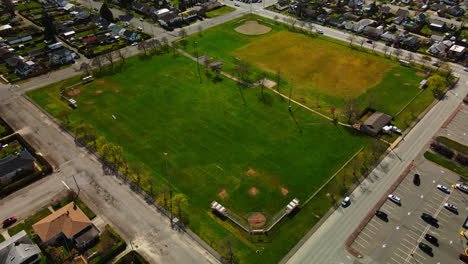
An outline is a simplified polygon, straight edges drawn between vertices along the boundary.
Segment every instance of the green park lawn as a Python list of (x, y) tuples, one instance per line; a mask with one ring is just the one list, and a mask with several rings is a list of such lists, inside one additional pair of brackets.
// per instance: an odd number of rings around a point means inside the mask
[[(330, 108), (334, 106), (338, 114), (345, 106), (347, 101), (355, 100), (362, 110), (369, 106), (394, 117), (419, 91), (419, 82), (423, 79), (422, 72), (406, 67), (386, 58), (381, 54), (374, 54), (370, 51), (365, 51), (356, 46), (352, 49), (348, 44), (323, 36), (310, 36), (304, 33), (290, 32), (290, 27), (283, 24), (262, 18), (263, 25), (272, 28), (268, 33), (261, 35), (245, 35), (234, 30), (245, 23), (237, 19), (188, 37), (186, 46), (178, 44), (189, 53), (195, 54), (195, 47), (193, 43), (197, 42), (197, 50), (199, 55), (207, 54), (215, 60), (220, 60), (227, 64), (221, 68), (228, 72), (235, 74), (234, 70), (237, 59), (243, 60), (252, 65), (252, 74), (246, 77), (248, 81), (255, 82), (264, 74), (276, 81), (278, 70), (281, 76), (280, 89), (283, 94), (289, 94), (289, 88), (293, 86), (292, 97), (312, 108), (330, 116)], [(407, 127), (433, 100), (431, 93), (424, 91), (408, 109), (402, 112), (400, 117), (396, 117), (396, 123), (403, 128)], [(261, 18), (251, 15), (240, 18), (245, 20), (252, 19), (257, 21)], [(344, 116), (339, 119), (344, 120)]]
[[(124, 68), (113, 74), (106, 74), (92, 82), (76, 88), (80, 90), (72, 96), (78, 103), (78, 108), (72, 111), (68, 125), (72, 130), (80, 123), (91, 124), (105, 141), (122, 146), (124, 153), (130, 164), (141, 164), (146, 172), (141, 182), (147, 191), (150, 182), (156, 192), (162, 185), (172, 185), (176, 193), (181, 193), (188, 199), (188, 205), (183, 210), (188, 213), (185, 221), (192, 230), (216, 249), (219, 241), (227, 236), (234, 235), (237, 256), (244, 262), (259, 261), (276, 262), (294, 246), (331, 206), (330, 199), (325, 196), (328, 187), (294, 217), (286, 217), (267, 239), (271, 243), (259, 243), (228, 221), (223, 221), (211, 213), (210, 204), (214, 199), (242, 217), (246, 217), (251, 212), (262, 212), (268, 219), (294, 198), (303, 201), (316, 190), (348, 160), (357, 151), (368, 144), (370, 139), (346, 128), (332, 126), (329, 121), (293, 104), (292, 110), (304, 133), (299, 133), (295, 123), (289, 114), (287, 102), (265, 89), (265, 101), (260, 101), (261, 95), (259, 89), (246, 88), (221, 76), (216, 82), (202, 74), (202, 84), (198, 80), (196, 63), (180, 55), (165, 54), (145, 59), (138, 57), (128, 58)], [(27, 93), (31, 98), (62, 122), (67, 122), (59, 113), (69, 107), (59, 97), (61, 82)], [(63, 81), (64, 88), (79, 81), (79, 77)], [(164, 153), (168, 153), (168, 176), (165, 172)], [(254, 251), (260, 247), (265, 248), (260, 258)], [(255, 195), (249, 194), (252, 187), (259, 192)], [(240, 89), (245, 97), (245, 106), (240, 93)], [(315, 123), (328, 123), (321, 126)]]
[(219, 16), (235, 11), (236, 9), (232, 7), (228, 6), (225, 6), (218, 8), (214, 10), (207, 12), (206, 15), (209, 18), (213, 18)]

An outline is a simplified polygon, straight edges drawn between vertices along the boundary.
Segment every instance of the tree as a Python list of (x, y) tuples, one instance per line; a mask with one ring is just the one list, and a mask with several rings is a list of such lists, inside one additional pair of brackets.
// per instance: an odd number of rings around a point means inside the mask
[(175, 207), (177, 207), (179, 220), (183, 219), (182, 218), (182, 207), (186, 207), (188, 205), (188, 201), (186, 197), (186, 196), (182, 195), (184, 194), (179, 193), (175, 195), (174, 195), (172, 199), (172, 202)]
[(153, 50), (156, 52), (158, 47), (161, 45), (160, 41), (157, 39), (150, 39), (148, 42), (148, 44), (151, 48)]
[(91, 66), (86, 62), (82, 62), (80, 65), (80, 71), (85, 72), (86, 72), (86, 75), (89, 75), (89, 73), (91, 70)]
[(129, 7), (132, 2), (131, 0), (119, 0), (119, 6), (124, 7), (122, 8), (126, 8)]
[(184, 47), (185, 48), (186, 48), (187, 42), (187, 40), (185, 38), (187, 37), (187, 33), (185, 29), (183, 28), (181, 29), (180, 29), (178, 34), (181, 39), (181, 42)]
[(399, 49), (395, 49), (394, 52), (394, 54), (398, 60), (399, 57), (402, 53), (403, 52)]
[(427, 55), (423, 55), (420, 59), (420, 60), (424, 67), (425, 65), (426, 67), (426, 63), (431, 64), (429, 63), (433, 60), (432, 59), (431, 57)]
[(235, 65), (235, 70), (238, 75), (241, 79), (245, 81), (244, 77), (249, 75), (251, 72), (250, 68), (251, 68), (250, 64), (247, 62), (242, 60), (238, 60), (236, 66)]
[(408, 52), (407, 56), (407, 60), (410, 62), (412, 62), (414, 60), (414, 56), (412, 52)]
[(366, 40), (364, 38), (360, 38), (359, 42), (360, 44), (360, 45), (361, 50)]
[(44, 28), (44, 37), (47, 41), (48, 40), (55, 42), (56, 38), (56, 29), (53, 17), (49, 16), (47, 12), (43, 12), (42, 16), (41, 23)]
[(388, 46), (384, 46), (383, 48), (384, 56), (386, 56), (389, 49), (389, 47)]
[(163, 187), (162, 185), (158, 191), (157, 196), (162, 196), (163, 198), (164, 203), (164, 207), (167, 209), (168, 208), (166, 195), (168, 194), (170, 190), (168, 186), (167, 185), (163, 185)]
[(449, 63), (445, 63), (439, 68), (439, 72), (440, 72), (442, 76), (444, 76), (447, 81), (449, 81), (452, 76), (453, 70)]
[(118, 49), (117, 52), (117, 54), (120, 59), (122, 63), (122, 65), (125, 64), (126, 56), (127, 55), (125, 50), (123, 49)]
[(307, 29), (309, 32), (309, 34), (314, 35), (314, 33), (315, 25), (312, 23), (308, 23), (307, 25)]
[(141, 175), (145, 173), (144, 167), (143, 167), (139, 165), (133, 165), (135, 166), (131, 166), (130, 169), (135, 173), (136, 181), (137, 179), (137, 183), (139, 186), (141, 179)]
[(69, 109), (68, 108), (64, 108), (66, 109), (62, 109), (58, 114), (58, 117), (63, 120), (65, 120), (66, 123), (64, 124), (67, 126), (69, 125), (71, 113)]
[(345, 102), (345, 105), (342, 110), (342, 113), (345, 118), (347, 118), (347, 123), (352, 124), (354, 119), (355, 121), (360, 111), (360, 107), (359, 103), (355, 100), (350, 99), (352, 98), (347, 98)]
[(223, 256), (227, 258), (228, 263), (234, 263), (235, 258), (234, 253), (235, 243), (233, 239), (229, 237), (225, 237), (225, 238), (219, 241), (218, 248), (220, 252)]
[(427, 84), (429, 89), (431, 89), (431, 91), (433, 95), (436, 99), (440, 99), (443, 94), (443, 92), (447, 83), (446, 84), (446, 80), (441, 76), (436, 74), (436, 75), (431, 76), (428, 80)]
[(80, 138), (86, 142), (86, 143), (93, 142), (93, 146), (96, 146), (96, 132), (93, 126), (89, 124), (79, 124), (75, 130), (75, 132), (76, 136)]
[(197, 30), (199, 34), (200, 37), (204, 36), (202, 35), (203, 29), (202, 25), (198, 25)]
[(374, 54), (375, 47), (376, 49), (377, 44), (378, 43), (374, 42), (372, 44), (372, 51)]
[(113, 54), (115, 54), (111, 51), (108, 52), (103, 55), (106, 60), (110, 63), (111, 67), (112, 70), (114, 66), (114, 58)]
[(376, 107), (376, 105), (378, 101), (378, 96), (374, 94), (369, 94), (367, 97), (367, 106), (372, 109), (375, 109)]
[(100, 15), (105, 19), (110, 22), (114, 22), (114, 18), (112, 13), (110, 9), (109, 8), (106, 3), (103, 3), (103, 4), (100, 9)]
[(165, 52), (166, 51), (167, 53), (168, 47), (168, 40), (165, 36), (161, 38), (161, 41)]
[(144, 55), (147, 56), (147, 51), (149, 47), (148, 48), (148, 43), (145, 41), (140, 41), (138, 44), (137, 48), (139, 49), (137, 50), (142, 50), (144, 51)]
[(277, 15), (275, 15), (274, 18), (273, 18), (276, 23), (277, 23), (278, 19), (279, 21), (279, 16)]
[(11, 17), (15, 16), (14, 7), (14, 6), (11, 0), (2, 0), (2, 3), (5, 11), (10, 14)]
[(102, 71), (103, 63), (103, 58), (100, 56), (98, 56), (92, 59), (94, 60), (91, 61), (91, 65), (92, 65), (96, 67), (98, 67), (100, 73)]
[[(120, 164), (120, 160), (123, 150), (121, 146), (118, 146), (111, 143), (106, 143), (108, 144), (104, 144), (101, 148), (101, 152), (103, 157), (114, 164), (117, 168), (117, 172), (118, 171)], [(112, 161), (110, 160), (112, 157)]]
[(355, 36), (352, 34), (350, 34), (347, 38), (347, 39), (349, 42), (349, 43), (351, 47), (355, 39)]

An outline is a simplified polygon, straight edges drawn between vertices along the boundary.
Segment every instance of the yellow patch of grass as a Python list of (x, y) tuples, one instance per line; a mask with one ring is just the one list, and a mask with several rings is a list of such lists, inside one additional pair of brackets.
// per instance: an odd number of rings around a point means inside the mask
[(366, 54), (351, 50), (347, 47), (342, 47), (331, 45), (326, 41), (319, 39), (312, 39), (306, 35), (283, 31), (257, 40), (234, 51), (232, 54), (264, 70), (274, 73), (280, 68), (283, 78), (294, 77), (294, 88), (319, 90), (330, 95), (340, 97), (356, 97), (380, 82), (383, 76), (390, 67), (389, 63), (370, 54)]

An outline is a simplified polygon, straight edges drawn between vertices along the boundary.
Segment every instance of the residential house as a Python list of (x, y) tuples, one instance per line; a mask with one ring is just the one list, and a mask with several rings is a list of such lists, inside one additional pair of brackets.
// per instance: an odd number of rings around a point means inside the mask
[(132, 19), (133, 19), (134, 16), (130, 14), (125, 14), (127, 15), (120, 15), (118, 18), (119, 21), (124, 22), (128, 22)]
[(30, 51), (28, 54), (30, 58), (38, 58), (44, 56), (47, 52), (47, 50), (45, 49), (37, 49)]
[(390, 7), (391, 6), (381, 6), (379, 10), (379, 14), (384, 17), (388, 17), (392, 15), (392, 11)]
[(401, 4), (402, 3), (406, 5), (411, 5), (413, 1), (411, 0), (401, 0)]
[(165, 15), (166, 14), (170, 13), (171, 11), (169, 9), (165, 8), (157, 10), (156, 9), (156, 13), (155, 11), (154, 16), (156, 19)]
[(63, 47), (63, 43), (61, 42), (58, 42), (51, 44), (47, 46), (49, 48), (47, 49), (53, 50), (58, 49)]
[(446, 23), (443, 21), (436, 19), (429, 19), (428, 22), (429, 27), (434, 30), (443, 31), (446, 29)]
[(324, 23), (328, 18), (328, 14), (319, 14), (317, 17), (317, 21)]
[(371, 26), (367, 26), (364, 30), (364, 32), (363, 33), (370, 38), (378, 39), (382, 33), (383, 30), (380, 28), (373, 27)]
[[(33, 172), (34, 170), (34, 158), (28, 151), (24, 151), (16, 155), (11, 155), (4, 158), (0, 160), (0, 185), (6, 185), (8, 184), (17, 178), (24, 176)], [(26, 63), (20, 62), (24, 64)]]
[(409, 11), (405, 9), (401, 9), (401, 8), (396, 12), (395, 17), (392, 22), (399, 25), (403, 22), (406, 21), (409, 16)]
[(433, 43), (442, 42), (444, 39), (444, 37), (437, 35), (431, 35), (430, 39), (432, 43), (433, 41)]
[(302, 10), (302, 16), (305, 18), (311, 19), (315, 19), (317, 16), (317, 11), (312, 9), (306, 8)]
[(196, 20), (197, 16), (198, 16), (198, 12), (194, 10), (186, 10), (186, 11), (179, 13), (179, 15), (182, 19), (182, 21), (184, 21), (188, 22)]
[(76, 247), (81, 248), (85, 248), (96, 240), (99, 235), (99, 231), (84, 213), (72, 202), (71, 202), (38, 222), (32, 226), (34, 231), (44, 243), (51, 245), (59, 244), (64, 239), (75, 244)]
[(447, 12), (451, 15), (456, 17), (463, 16), (465, 14), (465, 10), (459, 6), (453, 6), (449, 8)]
[(366, 27), (371, 25), (375, 23), (376, 22), (370, 19), (363, 19), (359, 21), (354, 23), (353, 28), (352, 30), (357, 33), (361, 33)]
[(6, 48), (0, 48), (0, 62), (1, 62), (5, 63), (7, 59), (12, 57), (14, 55)]
[(424, 12), (417, 12), (413, 18), (413, 20), (417, 25), (422, 24), (426, 22), (426, 16)]
[(418, 37), (414, 36), (409, 36), (405, 38), (404, 38), (402, 42), (403, 47), (409, 50), (417, 50), (420, 42), (420, 40)]
[(435, 42), (428, 50), (428, 52), (434, 55), (436, 55), (442, 53), (443, 53), (447, 50), (447, 46), (440, 42)]
[(275, 4), (275, 8), (280, 11), (282, 11), (288, 9), (289, 3), (285, 1), (280, 1)]
[(88, 44), (88, 43), (92, 43), (96, 41), (97, 41), (97, 37), (95, 36), (91, 36), (87, 38), (82, 39), (84, 40), (83, 41)]
[(127, 29), (123, 35), (125, 39), (131, 41), (135, 41), (139, 40), (140, 36), (136, 33), (132, 31), (128, 30)]
[(359, 17), (350, 12), (345, 12), (347, 13), (344, 13), (342, 17), (347, 21), (350, 20), (355, 20)]
[(430, 5), (430, 10), (433, 11), (437, 12), (441, 9), (445, 7), (446, 7), (446, 5), (442, 3), (435, 3)]
[(30, 35), (22, 35), (24, 36), (13, 37), (7, 40), (7, 43), (10, 45), (12, 45), (25, 42), (32, 40), (32, 36)]
[(25, 78), (29, 76), (34, 71), (37, 66), (37, 64), (32, 61), (29, 60), (24, 62), (22, 61), (17, 64), (15, 68), (15, 71), (16, 75), (22, 78)]
[(208, 2), (207, 2), (200, 4), (201, 7), (207, 11), (207, 12), (218, 8), (222, 6), (223, 5), (219, 2), (215, 1), (210, 1)]
[(19, 17), (15, 16), (15, 17), (9, 20), (8, 23), (10, 25), (14, 27), (14, 26), (18, 26), (19, 25), (22, 23), (22, 19)]
[(41, 259), (40, 255), (41, 251), (39, 247), (31, 241), (27, 234), (23, 229), (20, 232), (5, 240), (4, 242), (0, 243), (0, 263), (5, 264), (32, 264), (39, 263)]
[(181, 17), (180, 17), (176, 14), (173, 12), (169, 12), (171, 13), (168, 13), (159, 18), (158, 21), (159, 22), (161, 26), (168, 28), (178, 24), (181, 22)]
[(69, 49), (67, 48), (61, 48), (63, 49), (55, 50), (49, 53), (49, 59), (52, 65), (63, 65), (68, 64), (74, 62), (74, 60), (77, 56), (77, 54)]
[(366, 120), (364, 122), (360, 127), (360, 131), (361, 131), (369, 135), (374, 136), (378, 134), (382, 129), (385, 126), (391, 122), (392, 118), (392, 117), (388, 115), (378, 111), (374, 113)]
[(380, 36), (380, 38), (381, 40), (386, 41), (390, 43), (394, 43), (398, 42), (398, 37), (390, 32), (388, 31), (386, 32)]
[(332, 26), (339, 28), (343, 27), (344, 23), (345, 25), (345, 20), (342, 18), (333, 17), (329, 19), (328, 24), (330, 24)]
[(362, 6), (363, 2), (362, 0), (349, 0), (348, 5), (349, 7), (353, 9), (356, 8), (360, 8)]
[(449, 5), (450, 5), (452, 6), (457, 4), (458, 2), (458, 0), (444, 0), (440, 1), (446, 4)]
[(4, 35), (4, 34), (9, 32), (13, 27), (11, 25), (8, 24), (0, 26), (0, 34)]
[(453, 45), (449, 50), (449, 55), (453, 57), (459, 57), (459, 58), (463, 56), (466, 52), (466, 48), (463, 46), (457, 45)]
[(448, 7), (446, 6), (441, 7), (437, 12), (437, 15), (440, 16), (444, 16), (447, 11), (448, 11)]
[(23, 57), (19, 56), (12, 56), (8, 58), (5, 61), (8, 67), (15, 69), (18, 64), (18, 63), (23, 61), (24, 59)]
[(449, 40), (445, 40), (441, 42), (448, 48), (452, 47), (454, 43), (455, 42), (453, 42)]

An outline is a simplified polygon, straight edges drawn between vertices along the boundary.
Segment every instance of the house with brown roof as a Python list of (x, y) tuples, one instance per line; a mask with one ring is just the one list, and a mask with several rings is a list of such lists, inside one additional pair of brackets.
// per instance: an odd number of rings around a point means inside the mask
[(64, 239), (73, 243), (79, 248), (83, 248), (94, 242), (99, 236), (99, 231), (85, 214), (72, 202), (38, 222), (32, 226), (35, 232), (45, 244), (56, 244), (62, 242)]
[(382, 129), (382, 128), (388, 124), (389, 124), (392, 119), (392, 117), (388, 115), (378, 111), (377, 111), (371, 115), (367, 120), (366, 119), (362, 125), (361, 123), (360, 130), (363, 132), (369, 135), (374, 136), (378, 134)]

